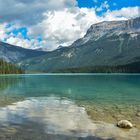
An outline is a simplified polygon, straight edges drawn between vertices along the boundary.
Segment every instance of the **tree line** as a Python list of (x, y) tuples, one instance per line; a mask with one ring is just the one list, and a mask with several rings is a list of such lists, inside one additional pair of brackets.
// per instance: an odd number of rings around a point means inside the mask
[(24, 72), (22, 69), (13, 64), (0, 59), (0, 74), (23, 74)]
[(61, 69), (54, 72), (63, 73), (140, 73), (140, 63), (139, 61), (134, 63), (124, 65), (110, 66), (89, 66), (85, 67), (73, 68)]

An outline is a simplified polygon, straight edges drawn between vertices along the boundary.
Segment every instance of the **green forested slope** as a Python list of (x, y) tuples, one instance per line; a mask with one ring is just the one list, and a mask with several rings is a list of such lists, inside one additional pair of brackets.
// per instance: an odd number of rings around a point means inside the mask
[(0, 74), (21, 74), (25, 72), (21, 69), (10, 63), (8, 63), (2, 60), (0, 60)]

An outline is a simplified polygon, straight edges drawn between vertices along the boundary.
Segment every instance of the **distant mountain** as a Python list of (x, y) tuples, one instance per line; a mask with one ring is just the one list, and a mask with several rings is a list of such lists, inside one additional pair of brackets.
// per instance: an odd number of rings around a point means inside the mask
[(41, 48), (41, 47), (33, 50), (38, 51), (42, 51), (47, 52), (48, 51), (47, 48)]
[(24, 60), (27, 59), (39, 56), (46, 54), (46, 53), (42, 51), (38, 51), (27, 49), (22, 48), (17, 46), (12, 45), (2, 42), (0, 42), (0, 59), (2, 59), (8, 62), (16, 63)]
[(67, 47), (61, 47), (55, 51), (49, 52), (42, 56), (38, 56), (27, 60), (22, 62), (22, 66), (29, 72), (85, 72), (140, 72), (140, 35), (140, 18), (135, 18), (137, 19), (133, 19), (125, 21), (107, 21), (92, 25), (89, 29), (84, 37), (74, 42), (71, 46)]
[(60, 45), (60, 47), (59, 45), (57, 49), (60, 49), (66, 47), (70, 47), (68, 46), (64, 46)]

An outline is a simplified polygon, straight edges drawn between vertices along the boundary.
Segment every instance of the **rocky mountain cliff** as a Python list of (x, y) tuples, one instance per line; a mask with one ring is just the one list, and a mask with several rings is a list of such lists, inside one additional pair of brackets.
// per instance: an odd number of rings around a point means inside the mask
[[(74, 70), (78, 69), (78, 72), (80, 72), (80, 69), (84, 69), (84, 72), (94, 72), (97, 68), (103, 72), (105, 67), (106, 68), (111, 69), (111, 68), (115, 69), (114, 71), (114, 72), (118, 72), (116, 69), (120, 68), (127, 69), (129, 73), (133, 67), (134, 64), (137, 63), (136, 64), (140, 62), (140, 18), (135, 18), (137, 19), (133, 19), (125, 21), (118, 21), (102, 22), (91, 26), (84, 37), (74, 42), (71, 46), (67, 47), (60, 48), (54, 51), (50, 52), (47, 53), (47, 54), (40, 57), (35, 58), (24, 61), (22, 66), (28, 71), (32, 71), (32, 72), (36, 71), (43, 72), (71, 72), (72, 69), (75, 72)], [(139, 71), (139, 68), (133, 68)], [(86, 70), (90, 68), (90, 71)], [(132, 68), (128, 68), (128, 67), (128, 66)]]
[(128, 20), (122, 21), (107, 21), (92, 25), (88, 30), (84, 37), (75, 41), (72, 45), (65, 47), (60, 47), (56, 50), (49, 52), (38, 51), (25, 49), (0, 42), (0, 58), (11, 62), (16, 63), (26, 70), (26, 72), (140, 72), (140, 17), (135, 19)]

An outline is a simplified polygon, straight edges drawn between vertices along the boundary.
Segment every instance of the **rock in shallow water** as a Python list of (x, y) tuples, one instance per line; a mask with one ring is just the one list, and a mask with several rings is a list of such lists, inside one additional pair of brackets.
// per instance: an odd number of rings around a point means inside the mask
[(130, 121), (126, 120), (122, 120), (118, 122), (117, 125), (117, 126), (121, 128), (125, 128), (129, 129), (133, 127), (133, 125)]
[(140, 117), (140, 112), (139, 112), (135, 115), (138, 117)]

